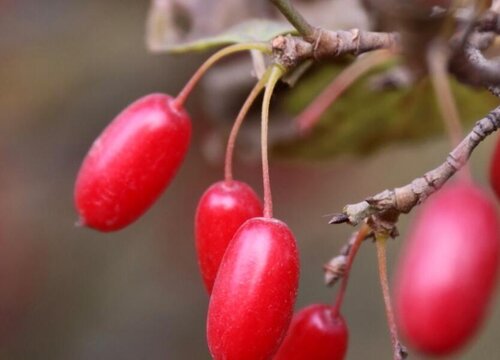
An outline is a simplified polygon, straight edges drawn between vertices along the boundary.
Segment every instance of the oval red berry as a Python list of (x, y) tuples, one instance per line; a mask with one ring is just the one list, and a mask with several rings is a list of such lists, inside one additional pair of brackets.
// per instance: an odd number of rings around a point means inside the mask
[(279, 220), (267, 218), (253, 218), (244, 223), (231, 241), (222, 260), (213, 288), (208, 311), (207, 333), (210, 352), (215, 360), (260, 360), (269, 359), (277, 350), (287, 330), (292, 314), (297, 292), (299, 272), (299, 262), (295, 239), (289, 228)]
[(468, 183), (460, 183), (442, 189), (425, 204), (409, 238), (396, 270), (395, 297), (396, 313), (401, 331), (410, 345), (424, 353), (435, 355), (449, 354), (463, 347), (476, 332), (484, 319), (496, 284), (499, 263), (500, 241), (500, 221), (494, 205), (481, 190)]
[(343, 318), (335, 314), (332, 306), (320, 304), (313, 304), (303, 309), (294, 315), (286, 336), (276, 355), (272, 360), (340, 360), (344, 359), (347, 351), (348, 339), (348, 330), (345, 322)]
[(196, 245), (199, 265), (207, 292), (211, 293), (214, 281), (221, 261), (229, 243), (240, 226), (247, 220), (251, 218), (262, 216), (262, 203), (252, 188), (243, 182), (235, 181), (222, 181), (214, 184), (207, 189), (201, 198), (197, 208), (195, 220), (195, 229)]
[(136, 101), (120, 113), (108, 126), (94, 142), (80, 169), (75, 186), (75, 200), (81, 224), (102, 231), (111, 231), (121, 229), (134, 221), (147, 210), (166, 188), (176, 173), (185, 156), (189, 145), (191, 132), (191, 120), (186, 112), (173, 106), (172, 97), (162, 94), (151, 94)]

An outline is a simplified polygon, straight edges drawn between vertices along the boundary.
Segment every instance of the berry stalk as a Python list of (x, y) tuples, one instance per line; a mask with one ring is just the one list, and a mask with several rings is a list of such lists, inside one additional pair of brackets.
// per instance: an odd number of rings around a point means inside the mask
[(306, 37), (312, 36), (314, 34), (315, 28), (310, 24), (307, 21), (293, 6), (289, 0), (270, 0), (276, 7), (287, 19), (296, 29), (300, 34)]
[(231, 130), (228, 141), (226, 149), (225, 162), (225, 181), (230, 182), (233, 180), (232, 165), (234, 149), (237, 137), (242, 124), (247, 114), (255, 100), (259, 94), (265, 86), (271, 72), (271, 68), (268, 68), (262, 77), (255, 85), (248, 96), (239, 112)]
[[(452, 146), (455, 147), (459, 144), (463, 136), (463, 128), (460, 119), (460, 115), (450, 85), (447, 66), (448, 62), (448, 55), (446, 51), (446, 47), (440, 43), (436, 43), (430, 48), (428, 56), (428, 64), (431, 82), (435, 92), (439, 110)], [(463, 171), (458, 173), (466, 180), (470, 180), (471, 176), (468, 164), (465, 164)]]
[(461, 141), (463, 134), (463, 130), (460, 122), (460, 118), (456, 104), (449, 84), (447, 67), (448, 59), (445, 47), (439, 44), (435, 44), (429, 51), (428, 62), (430, 77), (433, 86), (440, 111), (453, 147), (457, 146)]
[(407, 354), (406, 350), (399, 341), (398, 332), (391, 301), (387, 271), (386, 247), (387, 243), (388, 235), (384, 234), (376, 234), (376, 243), (379, 274), (380, 282), (382, 290), (386, 314), (391, 337), (391, 341), (393, 346), (394, 354), (393, 356), (394, 360), (401, 360), (406, 358)]
[(302, 133), (306, 133), (314, 127), (319, 121), (324, 112), (357, 80), (375, 67), (384, 63), (393, 58), (393, 53), (383, 50), (368, 54), (364, 57), (361, 57), (346, 68), (339, 74), (307, 108), (300, 113), (296, 120), (297, 129)]
[(224, 48), (216, 52), (203, 63), (193, 75), (180, 92), (172, 104), (172, 105), (179, 109), (183, 106), (193, 89), (206, 72), (217, 62), (223, 58), (234, 53), (252, 50), (257, 50), (267, 54), (271, 54), (271, 47), (265, 43), (238, 43)]
[(264, 217), (270, 218), (273, 216), (272, 203), (272, 198), (270, 181), (268, 157), (268, 131), (269, 113), (270, 101), (276, 84), (286, 71), (281, 66), (277, 65), (273, 65), (270, 71), (269, 77), (266, 84), (266, 87), (263, 99), (262, 111), (261, 140), (261, 151), (262, 161), (263, 177), (264, 199), (264, 211), (263, 213)]
[(355, 233), (355, 238), (349, 251), (348, 257), (345, 266), (345, 268), (342, 279), (341, 286), (336, 298), (333, 311), (336, 316), (340, 316), (341, 305), (342, 306), (346, 291), (348, 283), (351, 268), (358, 251), (363, 241), (370, 235), (371, 229), (368, 224), (363, 224), (358, 232)]

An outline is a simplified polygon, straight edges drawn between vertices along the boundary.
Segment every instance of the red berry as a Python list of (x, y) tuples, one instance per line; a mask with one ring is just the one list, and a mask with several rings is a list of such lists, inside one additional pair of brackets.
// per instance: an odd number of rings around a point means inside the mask
[(340, 316), (335, 315), (333, 307), (328, 305), (314, 304), (303, 309), (294, 316), (286, 336), (282, 344), (273, 360), (340, 360), (344, 359), (347, 350), (348, 338), (348, 330), (344, 319)]
[(402, 332), (412, 346), (425, 353), (435, 355), (449, 354), (459, 349), (475, 334), (485, 317), (493, 292), (496, 281), (499, 262), (500, 240), (500, 221), (494, 205), (482, 191), (471, 184), (459, 183), (442, 189), (425, 204), (408, 240), (396, 272), (395, 297), (396, 313)]
[(254, 218), (245, 222), (237, 232), (228, 247), (224, 256), (213, 288), (208, 311), (207, 333), (210, 352), (215, 360), (258, 360), (269, 359), (277, 350), (286, 332), (293, 313), (293, 309), (297, 293), (299, 273), (299, 258), (294, 237), (287, 225), (278, 220), (270, 218)]
[(136, 101), (119, 114), (94, 142), (79, 172), (75, 188), (75, 200), (82, 224), (101, 231), (111, 231), (121, 229), (134, 221), (147, 210), (160, 195), (173, 178), (184, 158), (190, 141), (191, 123), (188, 114), (182, 109), (178, 109), (173, 105), (171, 96), (160, 94), (151, 94)]
[(495, 148), (492, 159), (490, 167), (490, 182), (491, 186), (496, 194), (497, 197), (500, 201), (500, 135), (497, 140), (496, 148)]
[(240, 226), (247, 220), (254, 217), (262, 216), (262, 203), (251, 187), (240, 181), (222, 181), (214, 184), (207, 189), (201, 198), (197, 208), (195, 223), (196, 246), (199, 264), (206, 289), (210, 294), (221, 261), (229, 243)]

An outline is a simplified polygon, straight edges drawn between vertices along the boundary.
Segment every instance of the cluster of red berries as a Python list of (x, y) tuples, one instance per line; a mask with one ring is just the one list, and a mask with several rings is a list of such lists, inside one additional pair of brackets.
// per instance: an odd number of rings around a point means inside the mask
[[(195, 218), (196, 245), (200, 269), (210, 299), (207, 323), (207, 334), (210, 351), (214, 359), (269, 359), (279, 351), (276, 358), (289, 359), (304, 359), (317, 352), (320, 359), (343, 359), (347, 346), (347, 330), (344, 322), (327, 306), (312, 306), (299, 313), (293, 322), (287, 339), (280, 348), (291, 321), (298, 289), (299, 271), (299, 258), (294, 235), (285, 223), (272, 217), (270, 200), (264, 205), (249, 185), (233, 179), (231, 174), (224, 180), (210, 186), (199, 202)], [(80, 217), (79, 224), (105, 232), (118, 230), (135, 221), (148, 209), (167, 187), (184, 159), (190, 141), (191, 121), (183, 106), (185, 94), (176, 98), (161, 94), (148, 95), (136, 101), (119, 114), (95, 141), (84, 161), (77, 178), (75, 190), (75, 200)]]
[[(267, 144), (263, 149), (264, 184), (265, 190), (264, 205), (249, 185), (233, 179), (231, 175), (209, 187), (199, 201), (195, 219), (195, 237), (199, 265), (206, 289), (210, 296), (207, 324), (207, 334), (210, 351), (214, 359), (254, 360), (259, 359), (344, 359), (347, 350), (348, 330), (337, 307), (315, 304), (301, 310), (292, 318), (298, 288), (299, 260), (295, 238), (285, 223), (272, 217), (272, 202), (267, 194), (269, 179), (265, 169)], [(500, 225), (495, 206), (482, 191), (469, 182), (464, 181), (442, 190), (425, 204), (398, 267), (395, 296), (397, 318), (403, 334), (413, 347), (428, 354), (447, 354), (461, 347), (471, 336), (484, 318), (497, 279), (500, 251)], [(191, 121), (183, 106), (186, 94), (174, 98), (161, 94), (148, 95), (136, 101), (115, 118), (93, 144), (81, 167), (76, 183), (75, 198), (81, 224), (104, 232), (118, 230), (135, 221), (148, 209), (167, 187), (184, 159), (190, 141)], [(500, 141), (491, 174), (493, 186), (500, 198)], [(257, 93), (265, 87), (268, 101), (273, 89), (272, 72), (268, 72)]]

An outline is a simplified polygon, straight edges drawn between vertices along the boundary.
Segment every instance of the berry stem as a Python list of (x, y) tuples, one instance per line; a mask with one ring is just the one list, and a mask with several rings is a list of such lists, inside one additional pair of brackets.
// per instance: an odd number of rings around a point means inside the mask
[(379, 275), (379, 277), (382, 290), (386, 314), (391, 337), (391, 341), (393, 346), (394, 354), (393, 356), (394, 360), (400, 360), (405, 358), (407, 354), (405, 349), (400, 342), (397, 331), (397, 327), (391, 302), (387, 270), (386, 248), (388, 235), (383, 233), (376, 233), (376, 243)]
[[(437, 99), (438, 107), (445, 125), (452, 147), (457, 147), (463, 136), (463, 130), (458, 109), (449, 82), (447, 66), (449, 57), (445, 47), (442, 42), (437, 42), (429, 49), (428, 60), (428, 65), (432, 84)], [(467, 163), (463, 171), (458, 173), (465, 179), (471, 179), (470, 170)]]
[(177, 108), (181, 108), (184, 104), (195, 86), (202, 77), (216, 62), (225, 57), (234, 53), (251, 50), (257, 50), (267, 54), (271, 54), (271, 47), (265, 43), (240, 43), (228, 46), (218, 51), (208, 58), (198, 69), (180, 92), (172, 104)]
[(296, 125), (301, 133), (306, 133), (316, 125), (320, 119), (322, 114), (359, 78), (375, 67), (384, 63), (393, 58), (394, 54), (388, 51), (383, 50), (370, 53), (365, 56), (360, 58), (351, 64), (340, 73), (307, 108), (300, 113), (296, 120)]
[(287, 19), (295, 28), (300, 34), (306, 37), (314, 35), (315, 28), (307, 22), (303, 16), (293, 6), (289, 0), (270, 0), (276, 7)]
[(263, 98), (262, 111), (261, 140), (261, 151), (262, 161), (263, 177), (264, 199), (264, 209), (263, 213), (264, 217), (271, 218), (273, 215), (273, 209), (271, 188), (270, 181), (268, 157), (268, 129), (269, 115), (270, 101), (276, 84), (285, 72), (284, 68), (276, 64), (274, 64), (271, 69), (267, 82)]
[(448, 80), (446, 67), (448, 62), (448, 57), (443, 46), (439, 43), (431, 47), (429, 51), (428, 62), (431, 80), (436, 96), (440, 112), (445, 123), (449, 137), (453, 147), (457, 146), (462, 138), (462, 127), (460, 121), (459, 115)]
[(234, 150), (235, 145), (238, 134), (242, 124), (249, 110), (257, 97), (264, 87), (269, 77), (270, 72), (271, 68), (268, 68), (262, 77), (255, 85), (248, 96), (239, 112), (231, 130), (228, 140), (225, 157), (225, 181), (230, 183), (233, 179), (232, 166)]
[(341, 286), (336, 298), (333, 311), (336, 316), (340, 315), (341, 306), (342, 306), (346, 291), (351, 268), (358, 251), (362, 243), (371, 232), (371, 228), (367, 224), (363, 224), (359, 230), (354, 235), (355, 237), (349, 252), (345, 267), (344, 274), (343, 274)]

